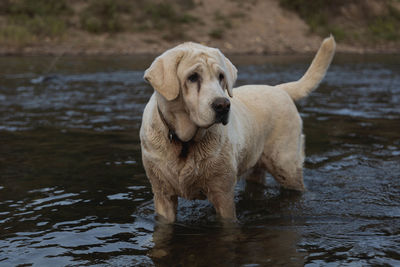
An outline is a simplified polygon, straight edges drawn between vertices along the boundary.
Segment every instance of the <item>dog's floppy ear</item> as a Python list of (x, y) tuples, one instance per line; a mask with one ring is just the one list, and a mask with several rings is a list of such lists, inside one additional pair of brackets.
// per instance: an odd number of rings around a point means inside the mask
[(236, 81), (237, 77), (237, 71), (236, 67), (232, 64), (230, 60), (227, 58), (218, 50), (219, 53), (223, 60), (225, 65), (226, 85), (226, 89), (230, 97), (233, 97), (233, 87)]
[(183, 50), (179, 49), (173, 49), (167, 51), (155, 59), (151, 66), (146, 70), (144, 75), (144, 79), (150, 83), (154, 89), (169, 101), (176, 99), (178, 96), (180, 87), (179, 80), (177, 76), (177, 68), (179, 63), (182, 58), (183, 54)]
[(227, 83), (226, 81), (227, 86), (227, 90), (230, 97), (233, 97), (233, 87), (236, 81), (237, 77), (237, 70), (235, 66), (233, 65), (229, 59), (225, 57), (225, 62), (227, 69)]

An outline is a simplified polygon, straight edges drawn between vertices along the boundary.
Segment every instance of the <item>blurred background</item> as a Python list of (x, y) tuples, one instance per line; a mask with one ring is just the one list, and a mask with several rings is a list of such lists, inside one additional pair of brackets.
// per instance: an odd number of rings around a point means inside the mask
[(121, 54), (158, 53), (178, 43), (190, 40), (221, 48), (224, 52), (237, 53), (301, 53), (315, 51), (322, 38), (332, 33), (339, 43), (338, 50), (345, 52), (398, 52), (400, 45), (400, 0), (253, 0), (247, 1), (231, 0), (63, 0), (0, 0), (0, 54), (57, 54), (61, 53), (76, 54)]

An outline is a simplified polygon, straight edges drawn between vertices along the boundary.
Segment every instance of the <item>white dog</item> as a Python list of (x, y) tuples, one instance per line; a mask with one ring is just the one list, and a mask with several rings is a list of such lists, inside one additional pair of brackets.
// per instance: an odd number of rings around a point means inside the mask
[(218, 215), (224, 219), (235, 220), (234, 188), (239, 175), (252, 172), (251, 177), (263, 177), (266, 169), (285, 188), (304, 191), (302, 171), (304, 156), (304, 137), (302, 133), (302, 121), (293, 101), (305, 97), (316, 88), (326, 73), (335, 52), (335, 42), (332, 36), (324, 40), (310, 67), (300, 80), (275, 86), (259, 85), (248, 85), (232, 89), (238, 74), (235, 66), (217, 49), (194, 43), (185, 43), (167, 51), (155, 59), (144, 75), (144, 79), (150, 83), (155, 90), (145, 108), (140, 133), (143, 163), (152, 187), (156, 212), (160, 218), (169, 223), (175, 221), (178, 197), (190, 199), (208, 199), (214, 206)]

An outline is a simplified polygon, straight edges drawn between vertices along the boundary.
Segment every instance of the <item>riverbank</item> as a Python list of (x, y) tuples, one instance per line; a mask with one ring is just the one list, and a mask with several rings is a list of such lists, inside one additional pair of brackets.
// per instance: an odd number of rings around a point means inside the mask
[(299, 0), (280, 0), (250, 1), (246, 2), (222, 0), (198, 0), (188, 1), (184, 6), (178, 0), (169, 4), (152, 1), (140, 1), (134, 8), (121, 1), (103, 0), (86, 2), (77, 0), (72, 1), (67, 4), (60, 0), (58, 5), (42, 6), (35, 6), (28, 10), (21, 8), (9, 9), (9, 13), (0, 14), (0, 21), (4, 22), (0, 28), (0, 55), (47, 55), (82, 54), (86, 55), (103, 54), (157, 54), (185, 41), (193, 41), (221, 49), (224, 53), (235, 54), (276, 54), (311, 53), (317, 50), (323, 38), (332, 33), (338, 42), (337, 51), (347, 53), (400, 53), (399, 25), (400, 15), (398, 2), (369, 0), (361, 2), (356, 0), (348, 1), (339, 5), (334, 9), (330, 6), (310, 6), (309, 9), (319, 9), (318, 17), (313, 16), (311, 11), (298, 6)]

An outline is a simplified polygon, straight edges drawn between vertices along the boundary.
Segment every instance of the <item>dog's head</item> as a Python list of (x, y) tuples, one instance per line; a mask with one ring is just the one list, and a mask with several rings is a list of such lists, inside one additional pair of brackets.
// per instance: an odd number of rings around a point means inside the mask
[(168, 102), (178, 101), (182, 103), (192, 122), (198, 127), (207, 128), (216, 123), (223, 123), (224, 125), (228, 123), (230, 104), (227, 94), (232, 97), (232, 89), (237, 77), (237, 70), (233, 64), (217, 49), (208, 47), (194, 43), (185, 43), (165, 52), (154, 60), (150, 67), (145, 72), (144, 79), (149, 82), (156, 91)]

